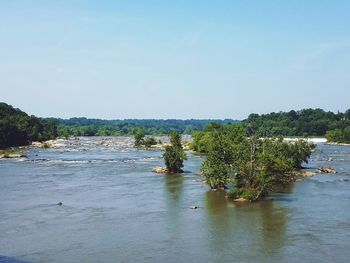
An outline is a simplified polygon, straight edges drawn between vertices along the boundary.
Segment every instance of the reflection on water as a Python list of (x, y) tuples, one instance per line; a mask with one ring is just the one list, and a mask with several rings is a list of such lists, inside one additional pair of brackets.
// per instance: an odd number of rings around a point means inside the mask
[(229, 227), (232, 222), (231, 214), (228, 208), (228, 202), (224, 191), (213, 191), (209, 190), (205, 193), (206, 203), (206, 210), (208, 217), (208, 222), (212, 231), (210, 234), (216, 236), (224, 236), (231, 228)]
[[(184, 169), (191, 172), (180, 175), (159, 175), (150, 172), (153, 167), (163, 165), (162, 152), (158, 150), (145, 151), (132, 149), (130, 138), (111, 138), (104, 140), (97, 138), (84, 138), (71, 142), (64, 142), (62, 147), (51, 149), (29, 149), (27, 159), (0, 160), (0, 255), (31, 262), (314, 262), (348, 262), (350, 237), (350, 183), (341, 179), (350, 179), (350, 147), (319, 145), (310, 162), (309, 167), (334, 166), (339, 173), (319, 175), (299, 181), (273, 195), (271, 200), (254, 203), (234, 203), (226, 199), (224, 192), (210, 191), (197, 174), (202, 159), (189, 154)], [(194, 204), (199, 209), (189, 209)], [(61, 200), (64, 206), (56, 205)]]
[(167, 195), (167, 199), (169, 203), (169, 207), (171, 207), (178, 206), (183, 193), (183, 187), (184, 177), (180, 174), (177, 174), (173, 175), (165, 175), (163, 176), (165, 184), (166, 189), (168, 194)]
[[(181, 221), (179, 217), (181, 216), (181, 210), (183, 209), (182, 205), (183, 187), (183, 183), (184, 179), (182, 175), (163, 175), (163, 177), (165, 184), (165, 202), (167, 210), (168, 222), (168, 224), (173, 226), (178, 224)], [(178, 228), (174, 227), (176, 228), (172, 228), (173, 231), (176, 232)]]
[(288, 208), (275, 208), (273, 201), (267, 201), (259, 203), (259, 208), (261, 219), (262, 232), (261, 233), (261, 240), (260, 242), (262, 250), (261, 252), (265, 254), (266, 256), (270, 255), (274, 255), (278, 253), (280, 249), (284, 247), (286, 240), (286, 222), (288, 214)]
[[(254, 255), (267, 256), (270, 260), (274, 259), (277, 260), (280, 258), (279, 251), (284, 245), (286, 238), (286, 221), (288, 209), (282, 208), (275, 208), (273, 202), (269, 200), (257, 203), (234, 203), (226, 198), (225, 192), (219, 191), (207, 191), (205, 196), (206, 198), (206, 203), (208, 223), (209, 237), (208, 241), (212, 251), (235, 251), (234, 256), (237, 259), (261, 262), (265, 260)], [(223, 255), (219, 255), (215, 260), (220, 263)]]

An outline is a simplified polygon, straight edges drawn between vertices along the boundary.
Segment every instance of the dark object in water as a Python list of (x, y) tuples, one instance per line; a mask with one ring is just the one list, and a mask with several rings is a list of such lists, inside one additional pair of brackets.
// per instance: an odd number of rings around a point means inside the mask
[(62, 206), (64, 204), (62, 202), (58, 202), (57, 204), (58, 206)]

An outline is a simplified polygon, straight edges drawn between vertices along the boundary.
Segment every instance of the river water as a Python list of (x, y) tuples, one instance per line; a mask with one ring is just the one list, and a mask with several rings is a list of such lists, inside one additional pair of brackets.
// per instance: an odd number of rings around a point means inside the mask
[[(186, 173), (179, 176), (168, 176), (151, 173), (151, 168), (163, 165), (161, 150), (136, 150), (131, 147), (132, 141), (129, 137), (102, 139), (100, 138), (84, 138), (64, 142), (60, 147), (47, 149), (27, 149), (28, 159), (0, 159), (0, 255), (28, 262), (350, 262), (350, 183), (341, 179), (350, 179), (350, 147), (319, 144), (307, 167), (331, 166), (337, 168), (338, 174), (321, 174), (297, 181), (282, 193), (272, 195), (273, 200), (249, 204), (237, 204), (227, 200), (224, 193), (210, 191), (197, 174), (202, 160), (190, 154), (185, 164)], [(194, 205), (199, 207), (194, 210), (189, 208)], [(62, 207), (56, 204), (62, 202)]]

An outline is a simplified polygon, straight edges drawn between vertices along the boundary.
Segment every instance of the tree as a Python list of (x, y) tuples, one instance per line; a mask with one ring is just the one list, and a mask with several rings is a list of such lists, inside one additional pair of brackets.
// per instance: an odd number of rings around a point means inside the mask
[(248, 146), (244, 142), (245, 138), (244, 135), (245, 131), (241, 126), (226, 125), (217, 129), (207, 132), (202, 136), (207, 139), (203, 142), (207, 143), (207, 147), (201, 146), (206, 149), (206, 158), (202, 166), (202, 171), (206, 178), (206, 181), (212, 189), (223, 189), (227, 187), (227, 185), (231, 183), (235, 175), (235, 168), (233, 165), (237, 159), (236, 163), (238, 166), (241, 156), (237, 156)]
[(167, 170), (171, 173), (179, 173), (183, 172), (182, 169), (183, 165), (183, 161), (187, 159), (186, 155), (183, 149), (181, 142), (181, 136), (177, 133), (173, 133), (171, 134), (170, 135), (170, 141), (171, 145), (165, 147), (165, 151), (163, 155), (163, 156)]
[(4, 103), (0, 103), (0, 148), (4, 148), (17, 146), (26, 145), (34, 141), (42, 141), (57, 138), (57, 126), (55, 122), (42, 120), (34, 116), (29, 116), (24, 112), (11, 106)]
[(326, 133), (326, 137), (328, 141), (332, 142), (341, 143), (350, 143), (350, 126), (348, 126), (343, 129), (339, 129), (331, 130)]
[(307, 162), (314, 147), (314, 146), (303, 141), (292, 143), (284, 142), (282, 138), (276, 139), (258, 138), (255, 134), (245, 138), (246, 131), (242, 127), (225, 125), (224, 127), (208, 133), (209, 138), (207, 147), (208, 151), (202, 166), (202, 171), (210, 187), (216, 189), (224, 189), (230, 186), (229, 196), (235, 198), (242, 197), (251, 201), (255, 201), (260, 199), (267, 195), (269, 191), (274, 191), (277, 185), (284, 185), (292, 180), (294, 170), (300, 168), (303, 162)]
[(148, 138), (144, 139), (144, 146), (148, 148), (152, 146), (152, 145), (156, 145), (157, 143), (156, 139), (155, 138), (150, 136), (151, 137), (146, 137)]
[(206, 154), (208, 151), (208, 149), (207, 149), (210, 136), (209, 135), (210, 132), (194, 131), (191, 136), (192, 136), (192, 141), (190, 145), (190, 148), (194, 151), (199, 154)]
[(139, 128), (135, 128), (137, 129), (134, 129), (133, 134), (134, 132), (134, 138), (135, 140), (134, 145), (135, 147), (139, 147), (143, 145), (144, 141), (144, 136), (145, 136), (143, 131)]

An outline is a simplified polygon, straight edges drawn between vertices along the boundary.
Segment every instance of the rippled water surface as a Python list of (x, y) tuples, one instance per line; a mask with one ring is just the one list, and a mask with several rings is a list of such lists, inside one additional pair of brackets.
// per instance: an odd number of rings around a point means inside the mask
[[(307, 167), (331, 166), (337, 168), (338, 174), (322, 174), (296, 182), (283, 193), (273, 194), (273, 200), (250, 204), (235, 204), (225, 199), (224, 193), (210, 191), (197, 174), (202, 159), (190, 155), (184, 166), (187, 173), (179, 176), (167, 176), (151, 173), (153, 167), (163, 165), (161, 150), (136, 150), (131, 148), (131, 138), (80, 138), (80, 140), (64, 142), (56, 148), (46, 149), (28, 149), (28, 159), (0, 159), (0, 255), (29, 262), (349, 262), (350, 254), (350, 183), (341, 179), (350, 179), (350, 147), (319, 145)], [(193, 205), (199, 206), (195, 211), (189, 208)], [(57, 202), (64, 202), (58, 207)]]

